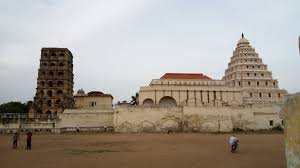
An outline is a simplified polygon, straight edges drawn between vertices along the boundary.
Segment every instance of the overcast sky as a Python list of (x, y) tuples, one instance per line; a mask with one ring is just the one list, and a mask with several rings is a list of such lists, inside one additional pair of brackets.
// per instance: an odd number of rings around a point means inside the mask
[(300, 0), (253, 0), (249, 1), (235, 0), (218, 1), (214, 0), (101, 0), (94, 1), (59, 0), (0, 0), (0, 103), (11, 101), (24, 101), (32, 100), (35, 93), (37, 75), (39, 66), (40, 53), (41, 47), (67, 47), (74, 55), (74, 93), (81, 87), (86, 91), (97, 90), (114, 95), (114, 101), (129, 100), (131, 95), (138, 91), (140, 86), (148, 85), (151, 80), (159, 78), (166, 72), (197, 73), (202, 73), (215, 79), (221, 79), (242, 32), (259, 54), (263, 61), (273, 73), (273, 77), (279, 80), (279, 86), (292, 93), (300, 90), (300, 58), (297, 40), (300, 33)]

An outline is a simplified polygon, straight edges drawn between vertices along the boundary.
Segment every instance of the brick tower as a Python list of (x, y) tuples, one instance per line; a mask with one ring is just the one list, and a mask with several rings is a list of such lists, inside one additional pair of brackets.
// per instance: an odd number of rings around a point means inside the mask
[(225, 76), (222, 78), (226, 81), (226, 85), (234, 87), (239, 87), (243, 90), (242, 94), (244, 103), (249, 104), (274, 103), (282, 103), (287, 93), (285, 90), (279, 89), (278, 81), (272, 77), (272, 72), (268, 69), (267, 65), (263, 63), (262, 59), (252, 46), (250, 44), (248, 40), (247, 40), (242, 33), (242, 38), (239, 40), (236, 48), (225, 72)]
[(51, 115), (63, 112), (64, 108), (72, 108), (74, 104), (73, 95), (73, 56), (71, 52), (66, 48), (42, 48), (41, 52), (40, 67), (38, 71), (37, 85), (36, 92), (34, 99), (34, 103), (33, 110), (34, 113)]

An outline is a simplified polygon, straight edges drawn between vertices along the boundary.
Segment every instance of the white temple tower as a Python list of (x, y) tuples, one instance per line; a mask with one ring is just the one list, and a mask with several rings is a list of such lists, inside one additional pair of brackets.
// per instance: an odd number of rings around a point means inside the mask
[(242, 89), (242, 95), (244, 104), (254, 104), (277, 103), (282, 103), (287, 93), (285, 90), (279, 89), (278, 81), (272, 77), (272, 72), (268, 70), (267, 65), (263, 63), (262, 59), (259, 57), (258, 53), (256, 53), (254, 48), (250, 44), (249, 42), (242, 33), (242, 38), (238, 42), (237, 46), (228, 64), (228, 67), (225, 71), (225, 75), (222, 79), (226, 81), (226, 86), (239, 87)]

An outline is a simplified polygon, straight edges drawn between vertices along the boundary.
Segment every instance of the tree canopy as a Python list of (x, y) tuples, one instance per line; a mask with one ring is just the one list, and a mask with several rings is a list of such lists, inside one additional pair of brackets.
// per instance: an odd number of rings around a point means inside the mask
[(31, 101), (30, 101), (26, 103), (16, 102), (12, 102), (4, 103), (0, 105), (0, 113), (27, 113), (29, 110), (31, 103)]

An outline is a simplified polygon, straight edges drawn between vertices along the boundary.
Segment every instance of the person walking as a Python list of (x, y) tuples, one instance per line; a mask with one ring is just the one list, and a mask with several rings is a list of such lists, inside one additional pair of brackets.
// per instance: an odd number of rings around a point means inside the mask
[(19, 138), (17, 133), (16, 132), (13, 136), (13, 149), (17, 149), (17, 145), (18, 141)]
[(27, 133), (27, 144), (26, 148), (27, 150), (31, 150), (32, 134), (29, 130)]

